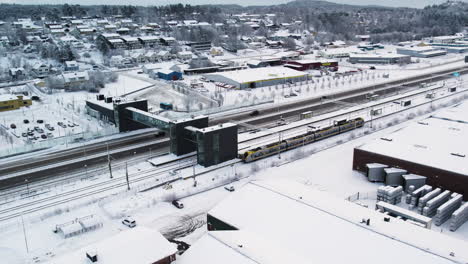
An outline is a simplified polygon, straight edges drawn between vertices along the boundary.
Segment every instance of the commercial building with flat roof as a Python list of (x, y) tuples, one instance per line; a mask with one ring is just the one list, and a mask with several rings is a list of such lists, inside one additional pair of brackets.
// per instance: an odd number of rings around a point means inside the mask
[(468, 260), (467, 242), (394, 218), (385, 221), (387, 215), (342, 199), (296, 181), (280, 180), (270, 180), (268, 181), (252, 181), (235, 191), (208, 212), (207, 223), (211, 230), (189, 248), (178, 260), (178, 264), (251, 264), (255, 263), (270, 264), (295, 263), (366, 263), (394, 264), (400, 260), (405, 263), (429, 263), (433, 264), (464, 263)]
[(468, 119), (466, 115), (468, 108), (468, 102), (441, 112), (421, 121), (415, 123), (354, 149), (353, 170), (365, 171), (366, 163), (379, 163), (406, 170), (410, 173), (427, 177), (427, 184), (444, 189), (463, 194), (465, 200), (468, 200), (468, 140)]
[(411, 58), (409, 55), (395, 54), (350, 54), (349, 61), (351, 63), (362, 63), (383, 64), (411, 63)]
[(18, 109), (25, 106), (29, 106), (32, 105), (32, 100), (22, 95), (12, 95), (6, 94), (4, 95), (0, 95), (0, 112), (14, 110)]
[(431, 46), (425, 46), (421, 47), (402, 47), (397, 48), (397, 53), (400, 54), (404, 55), (408, 55), (412, 57), (427, 58), (439, 56), (448, 54), (447, 53), (447, 51), (435, 48)]
[(303, 81), (307, 79), (307, 75), (303, 72), (284, 67), (268, 67), (264, 68), (257, 68), (233, 71), (220, 72), (204, 75), (208, 80), (225, 83), (236, 87), (242, 89), (263, 87), (292, 82)]

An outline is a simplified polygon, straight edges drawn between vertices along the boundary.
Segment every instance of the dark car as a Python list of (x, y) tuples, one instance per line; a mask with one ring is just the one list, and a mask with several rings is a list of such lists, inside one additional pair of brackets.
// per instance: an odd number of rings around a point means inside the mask
[(171, 203), (177, 208), (180, 209), (184, 208), (184, 207), (183, 203), (177, 200), (175, 200)]
[(38, 118), (37, 123), (41, 124), (45, 122), (44, 121), (40, 119), (39, 120)]
[(43, 139), (47, 139), (47, 136), (44, 134), (42, 134), (41, 137)]
[(370, 69), (371, 70), (375, 70), (377, 68), (374, 66), (370, 66), (369, 70)]
[(252, 111), (249, 115), (252, 116), (256, 116), (260, 114), (261, 113), (257, 110)]
[(16, 125), (15, 124), (11, 124), (10, 126), (12, 129), (16, 129)]
[(27, 119), (25, 119), (23, 120), (24, 124), (28, 124), (29, 122), (29, 120)]

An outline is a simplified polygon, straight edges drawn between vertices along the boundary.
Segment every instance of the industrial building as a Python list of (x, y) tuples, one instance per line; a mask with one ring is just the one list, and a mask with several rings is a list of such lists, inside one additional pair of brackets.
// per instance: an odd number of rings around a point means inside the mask
[(397, 53), (400, 54), (404, 55), (408, 55), (412, 57), (424, 58), (428, 58), (433, 57), (445, 55), (447, 54), (447, 51), (435, 48), (436, 47), (427, 46), (423, 46), (421, 47), (402, 47), (397, 48)]
[(161, 69), (157, 71), (158, 78), (170, 81), (171, 80), (178, 80), (182, 79), (182, 72), (176, 71), (169, 69)]
[(5, 95), (0, 95), (0, 112), (14, 110), (18, 109), (25, 106), (29, 106), (32, 105), (32, 100), (22, 95), (15, 95), (3, 94)]
[(312, 70), (317, 70), (323, 68), (327, 68), (333, 71), (337, 71), (338, 69), (338, 61), (334, 60), (324, 60), (320, 61), (314, 60), (291, 60), (285, 62), (284, 66), (292, 69), (301, 71)]
[(407, 64), (411, 62), (411, 58), (409, 55), (393, 54), (350, 54), (349, 58), (349, 62), (352, 63), (361, 63), (382, 64)]
[(242, 89), (255, 88), (302, 81), (307, 80), (307, 74), (302, 72), (285, 67), (268, 67), (266, 68), (257, 68), (234, 71), (219, 72), (210, 74), (206, 74), (204, 75), (206, 79), (216, 82), (220, 82), (235, 86), (237, 88)]
[(233, 264), (320, 263), (369, 263), (394, 264), (399, 259), (406, 263), (429, 263), (440, 264), (457, 262), (464, 263), (468, 261), (467, 243), (455, 238), (395, 219), (385, 220), (387, 216), (381, 213), (344, 200), (296, 181), (280, 180), (271, 180), (267, 181), (251, 181), (231, 194), (208, 212), (207, 223), (209, 231), (189, 248), (182, 256), (178, 257), (177, 264), (213, 264), (226, 263)]
[(88, 263), (111, 264), (170, 264), (176, 260), (177, 246), (166, 239), (156, 230), (140, 226), (126, 230), (108, 238), (86, 246), (71, 253), (56, 257), (51, 263), (58, 263), (77, 264)]
[(431, 117), (415, 123), (354, 149), (353, 169), (364, 172), (368, 171), (367, 164), (376, 163), (406, 170), (410, 173), (427, 177), (427, 184), (464, 195), (464, 200), (468, 200), (468, 159), (467, 155), (468, 143), (466, 139), (468, 135), (468, 119), (465, 114), (468, 109), (468, 102), (439, 113)]

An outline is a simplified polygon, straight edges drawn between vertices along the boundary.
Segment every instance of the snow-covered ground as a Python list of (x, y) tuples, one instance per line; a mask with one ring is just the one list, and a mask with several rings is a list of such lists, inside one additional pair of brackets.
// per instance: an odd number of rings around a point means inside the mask
[[(135, 218), (138, 224), (157, 229), (168, 237), (176, 237), (189, 243), (196, 241), (205, 231), (205, 215), (217, 202), (230, 194), (222, 187), (233, 181), (235, 188), (239, 188), (249, 180), (256, 179), (287, 178), (330, 193), (344, 199), (349, 196), (359, 192), (371, 200), (375, 199), (376, 188), (381, 184), (370, 183), (362, 174), (352, 171), (351, 166), (353, 148), (396, 129), (406, 126), (411, 112), (417, 120), (425, 117), (430, 105), (426, 105), (397, 115), (374, 121), (373, 128), (367, 126), (350, 134), (342, 135), (281, 154), (281, 160), (276, 156), (250, 164), (234, 163), (220, 165), (226, 167), (202, 174), (205, 169), (199, 166), (193, 167), (189, 164), (175, 164), (177, 174), (155, 168), (145, 162), (130, 165), (129, 170), (131, 191), (126, 191), (125, 173), (123, 169), (115, 171), (115, 177), (121, 184), (117, 189), (104, 191), (90, 195), (86, 198), (58, 205), (0, 223), (0, 254), (7, 254), (13, 263), (47, 262), (54, 259), (54, 256), (61, 255), (126, 229), (120, 222), (123, 216), (130, 215)], [(75, 190), (86, 189), (86, 186), (98, 186), (103, 183), (107, 184), (110, 175), (104, 173), (70, 183), (50, 188), (48, 193), (16, 200), (8, 205), (0, 205), (0, 212), (13, 205), (25, 204), (62, 194)], [(66, 239), (52, 232), (55, 226), (88, 215), (93, 215), (100, 218), (104, 225), (100, 229)], [(465, 225), (456, 232), (445, 232), (449, 235), (468, 240), (468, 227)], [(185, 209), (177, 209), (168, 202), (179, 198), (185, 204)], [(157, 188), (150, 188), (166, 180), (181, 179)], [(436, 109), (441, 104), (454, 103), (452, 98), (435, 103)], [(144, 193), (137, 190), (151, 189)], [(16, 262), (15, 258), (26, 260)], [(390, 123), (395, 126), (386, 128)], [(191, 178), (194, 173), (199, 176)], [(145, 178), (140, 181), (135, 181), (139, 178)]]

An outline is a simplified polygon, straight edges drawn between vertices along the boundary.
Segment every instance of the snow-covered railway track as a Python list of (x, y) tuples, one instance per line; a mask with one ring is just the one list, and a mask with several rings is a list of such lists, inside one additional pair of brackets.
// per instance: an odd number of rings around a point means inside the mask
[[(13, 206), (5, 209), (0, 210), (0, 222), (14, 218), (23, 215), (32, 213), (59, 205), (85, 198), (88, 198), (97, 195), (102, 195), (99, 198), (109, 195), (111, 191), (127, 186), (126, 177), (118, 177), (88, 186), (47, 197), (46, 197), (22, 204)], [(130, 185), (155, 178), (161, 185), (177, 180), (179, 176), (168, 176), (157, 179), (154, 177), (163, 176), (175, 169), (179, 169), (189, 167), (195, 164), (193, 158), (188, 157), (181, 162), (180, 161), (159, 167), (155, 170), (149, 170), (146, 172), (139, 172), (132, 177), (129, 174), (129, 183)]]

